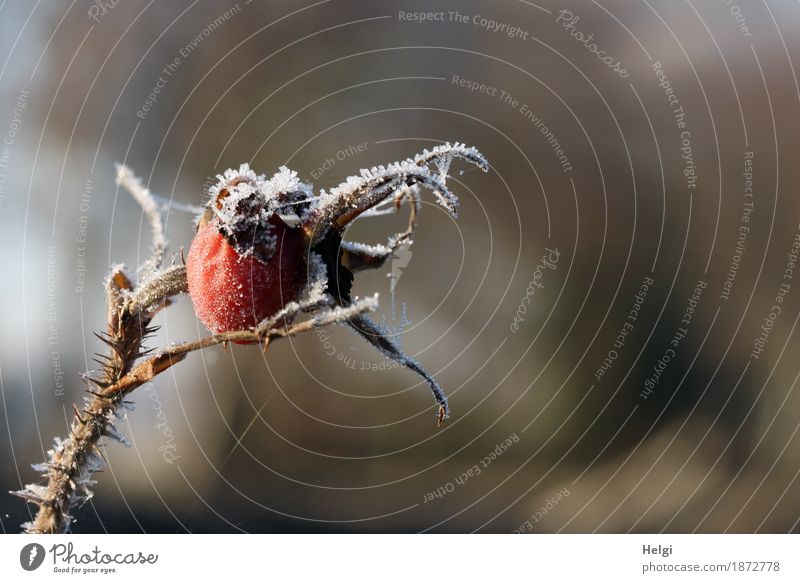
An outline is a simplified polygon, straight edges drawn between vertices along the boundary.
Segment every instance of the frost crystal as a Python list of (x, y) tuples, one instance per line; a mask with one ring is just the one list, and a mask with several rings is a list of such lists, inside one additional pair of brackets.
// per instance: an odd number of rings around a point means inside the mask
[(342, 248), (345, 250), (368, 255), (377, 258), (382, 258), (389, 254), (393, 251), (391, 247), (381, 244), (372, 245), (358, 242), (348, 242), (346, 241), (342, 243)]
[(311, 186), (300, 181), (296, 173), (284, 166), (268, 180), (264, 174), (257, 174), (246, 164), (241, 164), (238, 170), (229, 169), (217, 176), (218, 182), (209, 190), (210, 198), (207, 208), (218, 220), (218, 228), (240, 255), (253, 255), (263, 261), (268, 261), (275, 252), (277, 242), (271, 222), (279, 215), (303, 214), (313, 198)]
[(142, 270), (145, 275), (149, 275), (160, 267), (163, 261), (164, 254), (168, 245), (163, 225), (161, 213), (162, 209), (149, 189), (145, 188), (140, 179), (125, 165), (117, 164), (117, 184), (128, 190), (141, 207), (147, 217), (152, 231), (153, 249), (153, 257), (142, 266)]
[(316, 326), (324, 326), (329, 324), (345, 322), (352, 318), (364, 313), (366, 311), (373, 311), (377, 309), (379, 304), (378, 299), (378, 293), (372, 296), (360, 299), (356, 298), (350, 305), (344, 306), (338, 306), (322, 312), (318, 314), (314, 317), (314, 322)]
[[(302, 218), (305, 225), (314, 225), (314, 243), (322, 240), (330, 228), (340, 228), (363, 213), (370, 213), (374, 216), (388, 212), (384, 209), (375, 208), (383, 201), (402, 189), (419, 185), (432, 191), (441, 205), (452, 215), (456, 215), (459, 199), (445, 186), (451, 161), (457, 157), (473, 163), (484, 171), (488, 171), (488, 163), (476, 149), (467, 147), (459, 143), (447, 143), (429, 150), (425, 150), (412, 159), (362, 170), (358, 176), (350, 176), (342, 183), (329, 191), (323, 190)], [(434, 173), (430, 168), (431, 164), (437, 166)]]
[(271, 179), (257, 183), (263, 196), (271, 202), (272, 211), (281, 214), (292, 214), (301, 215), (312, 201), (314, 196), (313, 190), (311, 185), (300, 181), (295, 171), (289, 169), (285, 166), (281, 166)]
[(326, 290), (328, 285), (327, 272), (327, 268), (321, 256), (314, 252), (310, 252), (308, 259), (308, 275), (305, 293), (302, 301), (309, 304), (326, 302)]

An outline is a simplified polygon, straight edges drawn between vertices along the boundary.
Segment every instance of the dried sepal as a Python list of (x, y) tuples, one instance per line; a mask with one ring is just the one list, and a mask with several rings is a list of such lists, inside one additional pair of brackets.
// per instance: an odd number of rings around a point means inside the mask
[(340, 260), (345, 267), (354, 273), (368, 269), (379, 268), (404, 245), (410, 245), (413, 240), (413, 234), (416, 228), (418, 211), (420, 204), (418, 187), (415, 185), (399, 191), (392, 202), (392, 212), (397, 212), (405, 199), (409, 201), (410, 210), (407, 229), (388, 238), (386, 244), (371, 245), (355, 242), (343, 241), (341, 245), (342, 254)]
[[(419, 185), (432, 191), (441, 205), (452, 215), (457, 215), (458, 198), (445, 186), (451, 162), (455, 158), (462, 158), (487, 172), (488, 164), (483, 156), (477, 150), (459, 143), (451, 144), (447, 143), (422, 152), (412, 159), (362, 170), (358, 176), (350, 176), (343, 183), (327, 192), (323, 190), (302, 218), (303, 226), (309, 234), (312, 245), (319, 243), (331, 228), (340, 230), (363, 213), (379, 204), (402, 188)], [(431, 172), (430, 165), (434, 165), (437, 169)]]
[(439, 409), (437, 413), (440, 425), (449, 415), (449, 407), (447, 399), (438, 382), (428, 373), (422, 367), (417, 361), (405, 354), (401, 348), (391, 337), (383, 327), (374, 322), (365, 314), (361, 313), (350, 317), (345, 322), (361, 337), (374, 347), (386, 357), (404, 366), (424, 379), (429, 386)]
[(446, 174), (449, 169), (450, 164), (454, 158), (461, 158), (475, 165), (485, 172), (489, 170), (489, 164), (485, 157), (474, 147), (469, 147), (462, 143), (457, 142), (451, 145), (450, 142), (433, 147), (430, 150), (426, 149), (414, 157), (415, 163), (422, 165), (436, 164), (441, 173)]
[(420, 167), (410, 160), (403, 162), (362, 170), (359, 176), (352, 176), (329, 192), (322, 190), (319, 197), (303, 219), (303, 224), (313, 245), (321, 241), (330, 229), (340, 230), (365, 211), (394, 194), (397, 190), (407, 186), (418, 184), (433, 191), (442, 205), (451, 213), (456, 213), (457, 199), (448, 189), (438, 176), (432, 174), (427, 167)]
[(276, 251), (278, 235), (275, 231), (275, 216), (302, 214), (314, 196), (311, 186), (300, 181), (296, 172), (283, 166), (268, 180), (265, 175), (255, 173), (248, 164), (241, 164), (238, 170), (230, 169), (217, 176), (217, 181), (209, 190), (209, 199), (204, 212), (197, 220), (198, 230), (214, 219), (217, 229), (240, 256), (254, 256), (263, 262), (269, 261)]

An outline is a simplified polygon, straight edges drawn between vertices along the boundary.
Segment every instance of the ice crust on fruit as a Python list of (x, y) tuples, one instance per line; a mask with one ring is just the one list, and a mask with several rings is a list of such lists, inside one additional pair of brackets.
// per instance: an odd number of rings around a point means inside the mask
[(278, 217), (272, 217), (273, 227), (280, 237), (274, 256), (265, 263), (253, 255), (240, 254), (219, 230), (215, 219), (202, 227), (194, 237), (187, 259), (187, 273), (188, 287), (197, 315), (206, 326), (215, 333), (252, 328), (264, 319), (277, 313), (290, 303), (296, 301), (301, 295), (305, 286), (303, 238), (299, 231), (280, 225)]
[(265, 175), (254, 172), (245, 162), (237, 169), (228, 169), (221, 175), (217, 175), (217, 181), (209, 190), (210, 199), (207, 206), (216, 218), (219, 230), (242, 257), (253, 255), (263, 261), (268, 261), (275, 252), (277, 241), (271, 221), (275, 216), (302, 213), (311, 200), (313, 193), (311, 186), (299, 180), (297, 173), (283, 166), (268, 180)]

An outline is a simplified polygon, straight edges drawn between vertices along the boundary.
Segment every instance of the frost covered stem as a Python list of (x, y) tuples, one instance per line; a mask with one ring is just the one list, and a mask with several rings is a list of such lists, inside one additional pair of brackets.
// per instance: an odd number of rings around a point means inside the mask
[[(458, 200), (447, 188), (446, 181), (452, 159), (461, 158), (487, 171), (489, 165), (478, 151), (458, 143), (446, 143), (399, 163), (364, 170), (328, 192), (314, 197), (310, 186), (300, 182), (296, 173), (283, 167), (269, 181), (252, 173), (247, 164), (218, 178), (229, 190), (243, 182), (231, 183), (236, 177), (247, 177), (238, 198), (230, 192), (220, 200), (212, 190), (212, 201), (221, 204), (223, 215), (248, 199), (256, 188), (269, 204), (249, 209), (263, 213), (296, 214), (308, 240), (311, 257), (316, 257), (315, 279), (308, 282), (307, 297), (288, 304), (253, 329), (226, 332), (194, 342), (173, 345), (154, 352), (143, 348), (145, 340), (156, 330), (150, 324), (157, 313), (170, 304), (174, 296), (188, 291), (186, 268), (182, 265), (163, 266), (167, 246), (162, 215), (168, 208), (126, 166), (117, 166), (117, 183), (128, 190), (141, 207), (152, 231), (152, 256), (138, 269), (139, 281), (135, 287), (121, 266), (114, 266), (106, 282), (107, 330), (96, 335), (109, 349), (97, 358), (100, 368), (83, 375), (90, 392), (81, 411), (76, 407), (67, 438), (56, 442), (45, 463), (35, 466), (47, 481), (46, 485), (30, 484), (16, 494), (38, 507), (34, 520), (22, 526), (27, 533), (62, 533), (69, 530), (72, 512), (92, 497), (92, 475), (104, 465), (100, 442), (105, 437), (125, 442), (114, 426), (127, 395), (183, 359), (189, 352), (232, 341), (263, 344), (265, 349), (273, 339), (288, 337), (334, 323), (346, 323), (388, 358), (399, 362), (426, 380), (437, 404), (440, 425), (449, 414), (447, 399), (437, 382), (382, 329), (365, 315), (377, 308), (377, 296), (351, 300), (350, 287), (354, 272), (381, 266), (402, 244), (410, 244), (419, 205), (417, 186), (432, 190), (440, 204), (454, 217)], [(407, 195), (412, 200), (408, 228), (377, 246), (341, 242), (342, 233), (356, 217), (384, 214), (383, 202), (393, 197), (396, 209)], [(330, 277), (341, 284), (335, 290), (327, 284)], [(310, 316), (302, 321), (293, 322), (301, 312)], [(246, 220), (242, 227), (245, 233), (250, 225)]]
[(169, 304), (173, 296), (187, 291), (186, 270), (181, 264), (162, 269), (166, 244), (160, 208), (153, 195), (127, 167), (119, 165), (117, 169), (117, 182), (128, 190), (140, 205), (151, 226), (154, 252), (142, 268), (143, 281), (135, 288), (122, 266), (114, 266), (106, 281), (107, 327), (105, 333), (95, 334), (109, 349), (95, 360), (101, 368), (83, 376), (90, 389), (81, 412), (76, 408), (67, 439), (57, 440), (45, 463), (36, 466), (47, 480), (47, 485), (30, 484), (16, 494), (39, 507), (34, 520), (22, 526), (27, 533), (63, 533), (69, 529), (72, 510), (91, 498), (92, 476), (104, 463), (99, 442), (104, 436), (123, 441), (114, 425), (126, 395), (184, 357), (151, 359), (135, 367), (136, 362), (147, 354), (142, 347), (146, 338), (156, 330), (151, 327), (152, 319), (159, 310)]
[[(131, 290), (129, 281), (118, 267), (108, 279), (109, 331), (98, 336), (111, 349), (100, 361), (103, 365), (101, 375), (85, 375), (86, 381), (93, 386), (83, 411), (76, 410), (67, 439), (58, 442), (43, 467), (48, 482), (46, 486), (32, 484), (16, 494), (39, 507), (34, 521), (23, 525), (25, 532), (38, 534), (63, 533), (69, 529), (72, 510), (91, 498), (92, 474), (105, 464), (100, 449), (100, 441), (104, 436), (123, 441), (114, 426), (118, 412), (128, 394), (185, 358), (189, 352), (232, 341), (261, 342), (266, 347), (272, 339), (291, 336), (375, 310), (377, 306), (377, 297), (365, 298), (346, 308), (336, 308), (290, 325), (284, 325), (295, 314), (288, 310), (285, 318), (268, 319), (255, 329), (234, 331), (168, 347), (136, 362), (150, 351), (142, 351), (142, 343), (153, 330), (149, 325), (158, 308), (169, 304), (171, 296), (185, 291), (185, 270), (181, 267), (167, 269), (135, 290)], [(163, 295), (155, 294), (152, 289), (160, 289)], [(296, 304), (297, 312), (305, 306)]]
[(97, 335), (108, 347), (107, 353), (96, 359), (102, 368), (92, 374), (85, 375), (84, 379), (90, 386), (90, 394), (81, 412), (76, 409), (68, 437), (62, 441), (57, 441), (46, 462), (41, 467), (47, 480), (47, 486), (29, 485), (17, 494), (39, 507), (33, 522), (22, 525), (27, 533), (64, 533), (69, 527), (72, 509), (91, 498), (92, 474), (104, 464), (99, 444), (103, 437), (121, 439), (114, 425), (125, 395), (181, 360), (184, 356), (169, 356), (149, 359), (135, 367), (135, 362), (146, 354), (142, 349), (143, 341), (155, 330), (149, 326), (156, 312), (169, 303), (171, 297), (186, 290), (185, 270), (181, 265), (167, 269), (135, 290), (120, 266), (114, 268), (106, 283), (108, 310), (108, 327), (106, 333)]

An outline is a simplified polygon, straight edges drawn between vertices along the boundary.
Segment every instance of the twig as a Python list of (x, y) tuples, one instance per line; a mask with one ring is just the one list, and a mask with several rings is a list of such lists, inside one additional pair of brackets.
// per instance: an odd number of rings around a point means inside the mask
[[(425, 378), (437, 402), (439, 425), (449, 414), (447, 399), (437, 382), (413, 359), (404, 354), (399, 345), (365, 315), (377, 308), (377, 295), (354, 301), (349, 295), (353, 271), (381, 266), (402, 244), (410, 244), (420, 203), (416, 185), (429, 188), (448, 211), (455, 215), (457, 199), (446, 187), (447, 172), (454, 157), (462, 158), (487, 171), (489, 165), (480, 153), (461, 144), (447, 143), (400, 163), (363, 170), (329, 192), (313, 197), (310, 185), (301, 184), (295, 173), (283, 167), (269, 180), (257, 176), (243, 164), (238, 174), (230, 169), (220, 178), (219, 189), (243, 172), (256, 182), (252, 185), (275, 206), (273, 212), (297, 211), (309, 244), (309, 278), (304, 298), (287, 305), (252, 329), (232, 331), (154, 351), (144, 349), (144, 341), (158, 329), (151, 324), (158, 311), (170, 305), (175, 296), (188, 291), (187, 272), (182, 262), (163, 267), (167, 244), (161, 213), (169, 210), (160, 197), (150, 192), (128, 167), (117, 165), (117, 183), (126, 188), (142, 208), (152, 231), (152, 256), (138, 269), (139, 281), (136, 286), (121, 265), (113, 266), (106, 283), (107, 329), (96, 335), (109, 349), (97, 359), (102, 368), (83, 375), (89, 394), (82, 409), (73, 405), (74, 415), (66, 440), (57, 440), (45, 463), (34, 466), (46, 480), (46, 485), (30, 484), (16, 494), (38, 507), (34, 521), (21, 525), (27, 533), (63, 533), (69, 529), (73, 511), (92, 497), (93, 474), (105, 464), (99, 445), (103, 436), (127, 443), (114, 424), (124, 410), (126, 395), (184, 359), (190, 352), (229, 342), (260, 343), (265, 351), (273, 340), (295, 335), (337, 322), (346, 323), (385, 355)], [(407, 230), (390, 237), (386, 245), (342, 244), (340, 232), (355, 218), (382, 214), (381, 201), (395, 194), (395, 211), (408, 196), (411, 208)], [(347, 283), (334, 290), (328, 286), (329, 275)], [(299, 314), (311, 314), (304, 320), (293, 322)]]
[[(149, 326), (155, 312), (169, 303), (171, 297), (186, 291), (186, 268), (174, 266), (163, 271), (135, 290), (130, 290), (130, 281), (118, 266), (108, 279), (109, 327), (108, 333), (96, 335), (111, 348), (103, 360), (103, 370), (101, 376), (85, 375), (85, 380), (93, 386), (82, 412), (76, 408), (68, 437), (64, 441), (58, 440), (46, 463), (39, 466), (48, 482), (46, 486), (31, 484), (16, 494), (39, 507), (35, 519), (23, 525), (25, 532), (42, 534), (67, 532), (70, 524), (72, 510), (91, 498), (92, 474), (104, 465), (98, 442), (104, 437), (124, 441), (114, 425), (126, 395), (184, 359), (190, 352), (229, 342), (261, 342), (265, 349), (273, 339), (288, 337), (374, 310), (377, 306), (377, 297), (366, 298), (348, 307), (336, 309), (291, 325), (280, 325), (295, 314), (290, 312), (267, 320), (255, 329), (227, 332), (196, 341), (173, 345), (135, 364), (145, 353), (141, 351), (142, 342), (153, 330)], [(297, 313), (311, 305), (294, 304)]]

